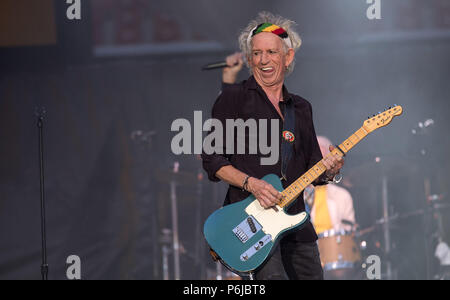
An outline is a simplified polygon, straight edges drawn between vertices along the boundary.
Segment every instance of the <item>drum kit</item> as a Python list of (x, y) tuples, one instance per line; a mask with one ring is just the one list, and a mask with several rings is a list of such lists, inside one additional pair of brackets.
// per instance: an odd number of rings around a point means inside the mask
[[(415, 211), (401, 215), (397, 214), (389, 218), (389, 220), (377, 220), (375, 225), (367, 228), (356, 230), (330, 230), (319, 234), (318, 245), (325, 279), (334, 280), (362, 280), (367, 279), (366, 275), (365, 264), (367, 257), (375, 254), (388, 260), (392, 260), (380, 241), (383, 234), (380, 235), (380, 230), (385, 223), (392, 224), (403, 219), (414, 217), (426, 217), (426, 215), (431, 213), (438, 223), (442, 221), (442, 215), (445, 211), (450, 212), (450, 204), (441, 204), (430, 207), (430, 211), (422, 210)], [(441, 266), (434, 271), (427, 270), (427, 278), (422, 279), (450, 279), (450, 249), (440, 233), (439, 229), (428, 237), (437, 241), (424, 246), (427, 248), (435, 248), (435, 251), (429, 250), (425, 252), (426, 257), (424, 259), (427, 269), (432, 269), (429, 256), (434, 254), (437, 258), (441, 260)], [(395, 266), (390, 261), (390, 265), (385, 266), (384, 274), (381, 279), (398, 279), (395, 270)], [(387, 269), (390, 266), (391, 270)]]
[[(388, 180), (398, 180), (402, 173), (415, 174), (414, 165), (400, 159), (389, 159), (376, 157), (372, 162), (347, 172), (347, 179), (351, 184), (356, 185), (378, 182), (380, 191), (376, 193), (381, 207), (382, 217), (373, 221), (371, 226), (360, 228), (352, 224), (352, 230), (330, 230), (319, 234), (318, 243), (325, 279), (344, 280), (363, 280), (367, 279), (366, 259), (374, 254), (381, 258), (382, 272), (381, 279), (400, 279), (406, 276), (399, 271), (399, 260), (407, 261), (402, 264), (408, 264), (417, 267), (415, 279), (450, 279), (450, 250), (442, 254), (438, 254), (438, 249), (450, 249), (445, 242), (448, 233), (445, 229), (450, 210), (450, 204), (444, 195), (431, 194), (430, 182), (426, 177), (424, 181), (425, 191), (424, 200), (419, 200), (422, 208), (398, 213), (393, 210), (394, 197), (388, 194)], [(417, 239), (420, 250), (401, 250), (399, 236), (404, 240), (409, 234)], [(435, 266), (438, 256), (448, 257), (448, 265)], [(416, 231), (404, 224), (415, 224), (420, 230)], [(415, 256), (419, 261), (413, 261), (412, 252), (416, 252)], [(408, 172), (398, 172), (403, 169)], [(440, 260), (445, 262), (445, 257)], [(422, 267), (418, 267), (420, 261)], [(366, 178), (366, 182), (361, 181)]]
[[(352, 231), (337, 231), (333, 230), (321, 233), (318, 242), (325, 279), (368, 279), (367, 268), (368, 259), (374, 255), (380, 257), (381, 271), (381, 279), (450, 279), (450, 238), (448, 230), (450, 219), (450, 201), (446, 194), (432, 193), (443, 186), (436, 186), (437, 181), (436, 170), (443, 166), (437, 165), (441, 155), (435, 146), (431, 129), (435, 121), (428, 119), (412, 129), (412, 146), (409, 154), (386, 155), (382, 156), (359, 157), (361, 163), (346, 171), (343, 182), (344, 186), (357, 192), (361, 189), (359, 195), (373, 200), (361, 204), (366, 211), (362, 211), (363, 216), (356, 214), (357, 219), (369, 221), (362, 229), (352, 225)], [(361, 201), (356, 197), (355, 205), (360, 205)]]

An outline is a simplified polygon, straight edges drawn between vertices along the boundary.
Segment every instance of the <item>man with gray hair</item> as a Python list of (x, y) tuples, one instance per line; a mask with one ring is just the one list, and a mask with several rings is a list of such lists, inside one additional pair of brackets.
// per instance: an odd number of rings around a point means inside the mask
[[(284, 84), (285, 77), (293, 70), (295, 53), (302, 43), (298, 35), (293, 29), (294, 22), (267, 12), (263, 12), (244, 29), (239, 38), (240, 47), (243, 54), (236, 54), (227, 58), (228, 67), (223, 70), (224, 86), (212, 109), (212, 117), (219, 120), (224, 124), (227, 119), (278, 120), (274, 123), (279, 126), (279, 134), (275, 140), (271, 136), (271, 121), (265, 132), (258, 131), (258, 138), (263, 138), (281, 148), (280, 157), (274, 165), (260, 165), (260, 159), (265, 154), (231, 154), (225, 150), (220, 153), (202, 154), (203, 166), (210, 180), (215, 181), (223, 180), (230, 185), (223, 205), (242, 201), (252, 193), (262, 206), (267, 209), (276, 205), (282, 200), (282, 194), (270, 184), (260, 179), (267, 174), (277, 174), (282, 180), (283, 188), (287, 187), (322, 159), (313, 124), (311, 104), (302, 97), (289, 93)], [(302, 228), (283, 237), (273, 254), (255, 274), (255, 279), (324, 279), (317, 244), (317, 236), (311, 223), (307, 221)], [(325, 184), (337, 174), (343, 165), (343, 158), (337, 155), (330, 155), (322, 161), (328, 170), (313, 183), (319, 185)], [(251, 76), (241, 83), (234, 84), (238, 73), (245, 63), (249, 68)], [(305, 211), (304, 201), (296, 201), (288, 208), (288, 213), (295, 214)]]

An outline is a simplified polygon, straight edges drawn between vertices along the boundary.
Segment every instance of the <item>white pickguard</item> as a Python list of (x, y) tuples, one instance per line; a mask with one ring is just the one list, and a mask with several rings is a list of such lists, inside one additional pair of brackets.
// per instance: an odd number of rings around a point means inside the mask
[(267, 234), (271, 235), (273, 242), (276, 238), (284, 229), (290, 228), (302, 222), (307, 218), (307, 214), (303, 212), (296, 215), (289, 215), (284, 212), (283, 208), (277, 205), (276, 207), (278, 212), (271, 208), (267, 209), (264, 208), (260, 205), (258, 200), (254, 200), (245, 210), (248, 215), (252, 215), (259, 223), (262, 227), (262, 231)]

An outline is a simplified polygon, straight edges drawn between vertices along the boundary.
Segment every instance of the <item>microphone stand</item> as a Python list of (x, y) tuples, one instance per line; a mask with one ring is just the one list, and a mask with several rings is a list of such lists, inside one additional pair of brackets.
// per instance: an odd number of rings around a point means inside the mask
[(39, 161), (40, 183), (40, 191), (41, 213), (41, 224), (42, 246), (42, 261), (41, 270), (42, 280), (48, 280), (48, 270), (49, 268), (47, 262), (46, 236), (46, 231), (45, 206), (44, 183), (44, 166), (43, 143), (43, 122), (46, 112), (44, 106), (39, 109), (34, 110), (37, 117), (37, 124), (39, 135), (38, 143), (39, 145)]
[[(158, 230), (159, 226), (155, 210), (156, 210), (156, 200), (152, 190), (152, 177), (143, 186), (143, 198), (145, 198), (146, 204), (148, 203), (151, 208), (149, 211), (148, 217), (150, 220), (150, 225), (151, 229), (150, 234), (150, 239), (152, 242), (152, 252), (153, 250), (152, 261), (153, 266), (152, 272), (153, 278), (159, 278), (159, 244), (154, 242), (158, 240)], [(151, 131), (135, 130), (131, 132), (131, 139), (138, 147), (138, 157), (140, 164), (141, 164), (152, 169), (152, 160), (148, 160), (148, 153), (152, 157), (153, 136), (158, 133), (155, 131)], [(147, 214), (142, 216), (147, 219)]]
[(419, 157), (418, 161), (421, 167), (423, 174), (424, 193), (425, 199), (425, 204), (423, 219), (423, 223), (424, 233), (423, 231), (424, 245), (425, 265), (426, 271), (425, 275), (427, 280), (432, 279), (433, 268), (432, 255), (433, 231), (433, 213), (431, 200), (429, 201), (431, 193), (431, 183), (433, 164), (432, 155), (430, 151), (430, 147), (432, 144), (430, 138), (430, 126), (435, 124), (433, 119), (428, 119), (423, 122), (419, 122), (417, 126), (412, 129), (411, 132), (416, 138), (416, 143), (420, 148), (418, 153)]
[[(175, 178), (173, 178), (170, 183), (171, 210), (172, 216), (173, 251), (174, 255), (174, 274), (175, 280), (180, 280), (180, 248), (178, 230), (178, 217), (177, 202), (176, 187), (177, 183)], [(178, 174), (179, 163), (175, 161), (173, 171), (174, 175)]]
[[(391, 245), (391, 241), (390, 222), (383, 223), (384, 246), (384, 250), (387, 257), (386, 268), (386, 274), (388, 281), (393, 279), (392, 273), (392, 268)], [(389, 220), (389, 207), (388, 188), (387, 184), (388, 180), (386, 175), (382, 175), (382, 201), (383, 217), (385, 220)]]
[(200, 271), (199, 278), (202, 279), (204, 275), (205, 271), (205, 266), (202, 248), (203, 242), (201, 223), (202, 221), (202, 206), (203, 198), (202, 200), (203, 190), (203, 174), (201, 169), (199, 169), (197, 175), (197, 187), (196, 215), (196, 219), (195, 230), (196, 234), (195, 241), (196, 239), (195, 256), (195, 264), (199, 267)]

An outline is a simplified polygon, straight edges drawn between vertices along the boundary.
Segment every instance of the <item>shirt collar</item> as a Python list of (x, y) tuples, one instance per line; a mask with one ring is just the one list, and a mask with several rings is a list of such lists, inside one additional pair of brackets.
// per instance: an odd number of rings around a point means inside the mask
[[(264, 91), (259, 84), (258, 84), (253, 75), (249, 77), (249, 78), (245, 83), (245, 87), (250, 90), (259, 90), (264, 93)], [(293, 98), (292, 94), (289, 93), (285, 85), (283, 83), (283, 102), (288, 102), (292, 100)]]

